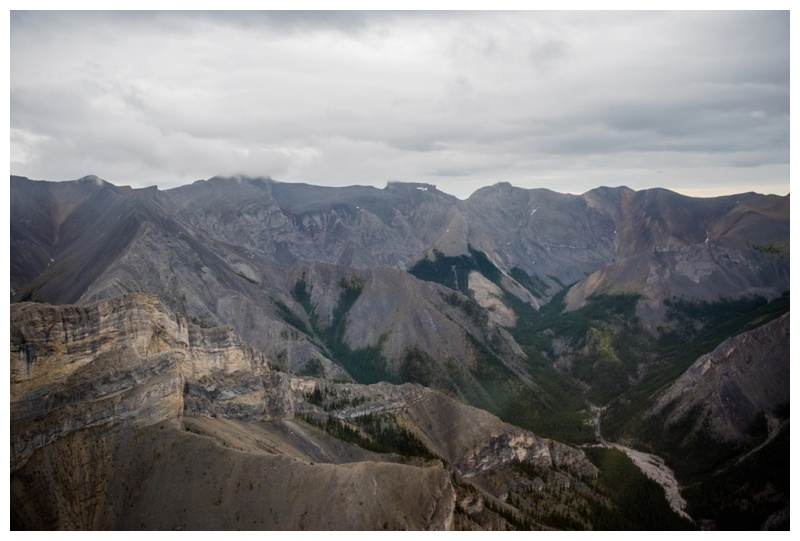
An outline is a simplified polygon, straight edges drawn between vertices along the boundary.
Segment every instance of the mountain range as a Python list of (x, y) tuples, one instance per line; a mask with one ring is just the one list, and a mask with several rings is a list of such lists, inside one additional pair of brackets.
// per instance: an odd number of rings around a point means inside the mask
[[(330, 188), (255, 178), (215, 178), (168, 190), (119, 187), (93, 176), (65, 183), (11, 177), (12, 524), (20, 528), (308, 528), (317, 529), (446, 528), (788, 528), (789, 197), (749, 194), (695, 199), (662, 189), (599, 188), (578, 196), (496, 183), (461, 201), (428, 184), (390, 183), (383, 189), (364, 187)], [(671, 512), (656, 484), (655, 523), (626, 506), (620, 478), (641, 473), (615, 449), (594, 446), (605, 439), (664, 456), (684, 488), (691, 522)], [(745, 494), (722, 490), (741, 476), (756, 476)], [(324, 495), (348, 494), (333, 506), (303, 488), (322, 484)], [(276, 497), (280, 477), (299, 483), (292, 494)], [(628, 484), (652, 491), (645, 477)], [(602, 408), (603, 437), (593, 411)], [(103, 467), (84, 473), (85, 464), (99, 461)]]

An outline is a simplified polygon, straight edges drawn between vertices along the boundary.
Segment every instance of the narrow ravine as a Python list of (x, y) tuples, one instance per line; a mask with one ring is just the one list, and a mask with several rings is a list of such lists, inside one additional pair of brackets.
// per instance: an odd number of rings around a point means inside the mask
[(607, 408), (590, 405), (594, 414), (595, 433), (600, 446), (617, 449), (625, 453), (646, 476), (656, 482), (664, 488), (666, 498), (672, 509), (678, 514), (689, 520), (694, 520), (685, 511), (687, 503), (680, 494), (678, 483), (673, 471), (667, 466), (662, 458), (656, 455), (642, 452), (616, 443), (608, 442), (602, 437), (601, 426), (601, 414)]

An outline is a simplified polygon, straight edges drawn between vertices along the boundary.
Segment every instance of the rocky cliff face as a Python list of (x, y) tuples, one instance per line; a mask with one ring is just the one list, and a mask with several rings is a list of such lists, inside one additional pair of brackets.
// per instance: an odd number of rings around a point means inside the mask
[(232, 179), (214, 178), (168, 191), (170, 198), (181, 207), (181, 217), (217, 240), (246, 248), (256, 254), (282, 264), (319, 262), (355, 268), (389, 267), (406, 268), (414, 263), (427, 246), (447, 229), (447, 225), (458, 215), (457, 199), (426, 185), (391, 184), (384, 190), (367, 187), (328, 188), (298, 184), (284, 184), (265, 179)]
[(252, 419), (262, 419), (291, 416), (292, 408), (288, 379), (270, 369), (264, 356), (244, 346), (230, 328), (203, 329), (187, 323), (184, 317), (169, 310), (156, 297), (136, 294), (113, 298), (90, 305), (58, 307), (27, 303), (12, 305), (11, 360), (12, 470), (22, 463), (38, 448), (66, 434), (83, 428), (102, 425), (140, 426), (153, 424), (185, 413), (223, 414)]

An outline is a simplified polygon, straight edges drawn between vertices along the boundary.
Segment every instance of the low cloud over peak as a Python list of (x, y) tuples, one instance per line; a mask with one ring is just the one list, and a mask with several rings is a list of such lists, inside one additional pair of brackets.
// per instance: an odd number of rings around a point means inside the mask
[(11, 12), (11, 172), (33, 178), (79, 178), (91, 170), (116, 183), (169, 187), (216, 175), (246, 174), (319, 184), (385, 184), (388, 178), (435, 183), (444, 191), (466, 198), (476, 187), (503, 181), (576, 193), (604, 184), (724, 193), (747, 191), (784, 194), (789, 191), (789, 13), (783, 12)]

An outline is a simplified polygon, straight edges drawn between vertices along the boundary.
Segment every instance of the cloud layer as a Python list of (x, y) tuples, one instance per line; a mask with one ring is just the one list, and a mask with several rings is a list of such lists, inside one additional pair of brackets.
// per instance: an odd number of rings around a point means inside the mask
[(789, 190), (789, 12), (36, 12), (11, 12), (11, 172), (39, 179), (70, 179), (93, 173), (115, 183), (166, 188), (217, 175), (247, 174), (323, 185), (384, 184), (389, 180), (430, 182), (462, 198), (483, 185), (500, 182), (579, 193), (600, 185), (663, 186), (697, 196), (750, 191), (786, 194)]

